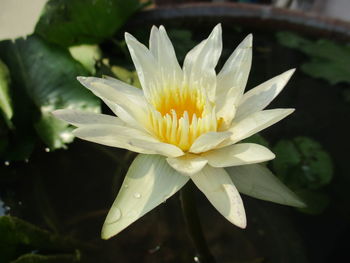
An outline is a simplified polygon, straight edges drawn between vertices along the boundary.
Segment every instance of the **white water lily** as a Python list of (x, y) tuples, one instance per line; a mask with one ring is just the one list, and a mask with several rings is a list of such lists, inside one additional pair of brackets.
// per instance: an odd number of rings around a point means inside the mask
[(231, 55), (217, 75), (215, 69), (222, 50), (221, 25), (219, 24), (213, 30), (209, 36), (187, 54), (182, 69), (177, 61), (174, 49), (163, 26), (152, 28), (150, 38), (149, 49), (126, 32), (125, 38), (142, 86), (142, 90), (112, 78), (78, 77), (81, 83), (104, 101), (118, 117), (64, 109), (53, 112), (57, 117), (77, 127), (74, 131), (74, 135), (82, 139), (109, 146), (122, 148), (140, 153), (131, 165), (116, 199), (107, 216), (102, 231), (102, 238), (107, 239), (115, 235), (178, 191), (191, 179), (216, 209), (228, 220), (240, 228), (246, 228), (245, 210), (239, 192), (265, 200), (293, 206), (303, 206), (302, 202), (262, 165), (256, 164), (273, 159), (275, 155), (266, 147), (251, 143), (237, 143), (240, 141), (272, 125), (292, 113), (293, 109), (263, 110), (279, 93), (293, 74), (294, 69), (283, 73), (244, 93), (251, 65), (252, 55), (252, 35), (248, 35)]

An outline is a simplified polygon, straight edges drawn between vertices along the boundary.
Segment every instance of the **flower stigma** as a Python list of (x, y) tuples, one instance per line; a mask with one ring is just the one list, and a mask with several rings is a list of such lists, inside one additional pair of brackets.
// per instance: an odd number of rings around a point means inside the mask
[(185, 84), (179, 87), (168, 87), (160, 89), (156, 92), (152, 93), (150, 101), (152, 105), (149, 110), (149, 128), (150, 132), (163, 142), (175, 145), (182, 149), (184, 152), (188, 151), (195, 140), (202, 134), (213, 131), (213, 132), (217, 131), (218, 125), (218, 121), (216, 116), (214, 103), (210, 102), (204, 89), (193, 87)]

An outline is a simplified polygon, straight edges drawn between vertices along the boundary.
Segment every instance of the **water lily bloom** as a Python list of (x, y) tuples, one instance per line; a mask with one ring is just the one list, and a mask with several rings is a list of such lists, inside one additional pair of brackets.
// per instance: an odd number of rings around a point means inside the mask
[(295, 70), (290, 70), (275, 77), (244, 93), (252, 61), (252, 35), (248, 35), (239, 45), (228, 59), (217, 75), (215, 69), (222, 50), (221, 24), (214, 28), (209, 37), (198, 44), (186, 55), (182, 69), (178, 62), (172, 45), (163, 26), (152, 28), (148, 48), (139, 42), (131, 34), (125, 33), (125, 39), (142, 86), (142, 90), (112, 78), (77, 77), (81, 83), (104, 101), (118, 117), (100, 114), (82, 112), (66, 109), (53, 112), (57, 117), (77, 127), (74, 131), (75, 136), (85, 140), (109, 146), (122, 148), (139, 153), (129, 168), (121, 188), (108, 214), (102, 229), (102, 238), (107, 239), (115, 235), (177, 192), (190, 180), (201, 190), (213, 206), (229, 221), (240, 228), (246, 228), (246, 217), (244, 207), (239, 192), (261, 199), (291, 206), (300, 206), (304, 204), (264, 166), (258, 164), (272, 159), (276, 156), (266, 147), (256, 144), (238, 142), (276, 123), (292, 113), (293, 109), (263, 109), (279, 94)]

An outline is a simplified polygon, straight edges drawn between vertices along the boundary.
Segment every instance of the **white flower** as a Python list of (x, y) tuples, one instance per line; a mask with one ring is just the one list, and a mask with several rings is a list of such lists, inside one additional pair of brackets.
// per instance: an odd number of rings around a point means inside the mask
[(271, 79), (243, 94), (250, 70), (252, 57), (252, 35), (248, 35), (231, 55), (219, 73), (214, 72), (222, 50), (221, 27), (219, 23), (208, 37), (187, 54), (182, 69), (177, 61), (174, 49), (163, 26), (152, 28), (150, 38), (149, 49), (126, 32), (125, 38), (142, 86), (141, 90), (113, 78), (78, 77), (81, 83), (104, 101), (118, 117), (64, 109), (53, 112), (57, 117), (77, 127), (74, 131), (75, 136), (93, 142), (109, 146), (123, 148), (140, 153), (132, 163), (117, 197), (108, 214), (102, 230), (102, 238), (109, 238), (116, 234), (174, 194), (191, 179), (220, 213), (237, 227), (246, 228), (245, 212), (239, 192), (261, 199), (294, 206), (303, 206), (302, 202), (263, 166), (255, 164), (273, 159), (275, 155), (268, 149), (258, 144), (238, 142), (256, 133), (277, 122), (293, 112), (293, 109), (263, 109), (279, 94), (295, 70), (290, 70)]

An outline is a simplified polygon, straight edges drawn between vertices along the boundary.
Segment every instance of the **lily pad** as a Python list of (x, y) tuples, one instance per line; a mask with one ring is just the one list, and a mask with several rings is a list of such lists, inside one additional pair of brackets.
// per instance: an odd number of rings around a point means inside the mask
[(97, 44), (110, 37), (119, 29), (120, 29), (131, 15), (144, 6), (137, 0), (53, 0), (49, 0), (45, 6), (41, 16), (34, 31), (45, 39), (49, 41), (66, 47), (75, 45), (86, 44)]
[(277, 176), (290, 187), (295, 190), (306, 189), (320, 189), (331, 182), (333, 175), (333, 165), (330, 156), (317, 141), (307, 137), (297, 137), (291, 140), (282, 140), (277, 143), (272, 151), (276, 154), (276, 158), (272, 162), (274, 170)]
[(6, 65), (0, 60), (0, 111), (3, 115), (9, 127), (12, 127), (11, 119), (13, 115), (13, 112), (11, 100), (9, 92), (9, 84), (10, 80), (9, 75), (9, 71)]
[(46, 256), (48, 255), (30, 254), (26, 254), (11, 262), (12, 263), (70, 263), (79, 262), (79, 259), (74, 255), (66, 254), (68, 255), (52, 255)]
[[(0, 262), (9, 262), (18, 258), (19, 257), (32, 251), (39, 251), (41, 250), (65, 252), (66, 253), (73, 252), (77, 244), (74, 240), (56, 235), (15, 217), (7, 216), (0, 216)], [(35, 262), (33, 261), (27, 261), (31, 258), (28, 256), (23, 256), (22, 261), (17, 262)], [(45, 261), (34, 261), (37, 262), (47, 262)]]
[[(8, 41), (4, 41), (0, 43), (0, 56), (7, 64), (10, 70), (11, 78), (13, 83), (14, 103), (17, 107), (14, 114), (18, 116), (29, 125), (34, 121), (34, 128), (39, 136), (49, 148), (54, 149), (65, 147), (66, 144), (72, 141), (73, 137), (71, 133), (71, 128), (66, 124), (54, 118), (51, 114), (52, 110), (63, 108), (71, 108), (95, 112), (100, 112), (100, 104), (99, 100), (83, 87), (76, 79), (77, 76), (89, 74), (80, 63), (73, 59), (68, 50), (47, 43), (37, 36), (31, 36), (26, 39), (18, 39), (14, 42)], [(34, 114), (28, 109), (35, 108)]]
[(315, 41), (309, 40), (291, 32), (278, 32), (277, 37), (279, 43), (290, 48), (296, 49), (307, 55), (311, 59), (300, 66), (303, 72), (313, 77), (325, 79), (332, 85), (342, 82), (350, 83), (350, 45), (339, 44), (329, 40), (323, 39)]
[(330, 198), (328, 194), (318, 191), (302, 190), (296, 192), (299, 197), (306, 203), (306, 207), (304, 208), (297, 208), (302, 212), (308, 214), (315, 215), (322, 214), (328, 206), (330, 202)]
[(258, 133), (256, 134), (255, 134), (247, 138), (240, 142), (243, 143), (253, 143), (258, 144), (264, 146), (268, 148), (270, 148), (270, 144), (269, 143), (263, 136)]
[(141, 88), (141, 85), (137, 74), (136, 71), (130, 71), (122, 67), (118, 66), (112, 66), (111, 68), (111, 72), (119, 79), (122, 81), (131, 85), (138, 88)]
[(96, 70), (95, 69), (95, 65), (97, 60), (101, 59), (101, 51), (98, 45), (80, 45), (78, 46), (73, 46), (69, 48), (69, 50), (74, 59), (80, 62), (85, 68), (87, 70), (92, 74), (95, 74)]

